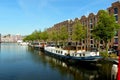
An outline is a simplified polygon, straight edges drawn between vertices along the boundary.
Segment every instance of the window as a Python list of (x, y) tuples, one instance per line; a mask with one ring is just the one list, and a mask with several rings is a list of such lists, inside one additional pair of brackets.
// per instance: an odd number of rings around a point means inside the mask
[(72, 35), (72, 32), (70, 32), (70, 35)]
[(93, 36), (91, 36), (91, 39), (93, 39)]
[(93, 45), (91, 45), (91, 48), (93, 48)]
[(115, 36), (118, 36), (118, 31), (115, 31)]
[(93, 44), (93, 40), (91, 40), (91, 44)]
[(114, 44), (115, 42), (117, 45), (118, 41), (118, 38), (115, 38), (114, 40)]
[(92, 23), (92, 19), (90, 19), (90, 23)]
[(84, 46), (82, 46), (82, 49), (84, 49)]
[(83, 40), (83, 43), (85, 43), (85, 40)]
[(103, 41), (101, 39), (100, 44), (103, 44)]
[(93, 25), (91, 23), (90, 26), (91, 30), (93, 27)]
[(114, 8), (114, 14), (117, 14), (118, 12), (118, 8)]
[(118, 15), (115, 15), (115, 18), (117, 22), (118, 20)]

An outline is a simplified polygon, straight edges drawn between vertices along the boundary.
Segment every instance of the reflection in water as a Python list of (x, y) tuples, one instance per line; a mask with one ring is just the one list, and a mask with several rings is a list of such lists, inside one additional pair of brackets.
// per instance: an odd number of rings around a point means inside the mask
[[(36, 59), (35, 55), (36, 56), (40, 55), (39, 56), (38, 63), (40, 58), (41, 62), (42, 61), (44, 65), (50, 64), (49, 65), (52, 69), (56, 69), (64, 76), (65, 75), (69, 77), (73, 78), (73, 80), (110, 80), (110, 72), (109, 74), (110, 70), (109, 72), (110, 64), (106, 64), (98, 69), (99, 70), (93, 69), (86, 69), (82, 67), (79, 66), (79, 67), (72, 66), (68, 65), (65, 63), (61, 61), (54, 58), (48, 56), (41, 52), (31, 50), (33, 55), (34, 55), (35, 58)], [(30, 52), (30, 49), (29, 50)]]
[(1, 52), (1, 41), (0, 43), (0, 54)]
[(106, 62), (103, 63), (103, 66), (96, 69), (92, 69), (86, 68), (79, 66), (72, 66), (62, 62), (54, 58), (48, 56), (41, 52), (33, 50), (29, 48), (15, 44), (6, 43), (2, 44), (4, 43), (1, 44), (0, 62), (0, 80), (110, 80), (110, 74), (111, 64), (109, 63), (106, 64)]

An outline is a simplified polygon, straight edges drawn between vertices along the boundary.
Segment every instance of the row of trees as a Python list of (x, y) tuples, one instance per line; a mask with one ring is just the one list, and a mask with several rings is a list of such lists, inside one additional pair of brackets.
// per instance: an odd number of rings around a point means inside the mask
[[(68, 30), (66, 26), (60, 26), (62, 27), (58, 30), (47, 31), (47, 30), (42, 31), (38, 30), (40, 31), (36, 30), (31, 34), (25, 37), (24, 40), (25, 41), (48, 41), (48, 42), (52, 41), (58, 43), (59, 42), (63, 42), (63, 44), (68, 41), (69, 35)], [(79, 41), (83, 39), (84, 37), (85, 39), (86, 32), (85, 27), (84, 27), (78, 22), (76, 22), (73, 26), (73, 32), (71, 33), (73, 33), (71, 37), (72, 37), (72, 40), (77, 41)]]
[[(100, 10), (102, 11), (99, 11), (99, 19), (97, 25), (93, 28), (92, 33), (92, 35), (94, 38), (95, 39), (99, 42), (101, 39), (105, 44), (106, 51), (108, 51), (108, 44), (109, 40), (111, 40), (114, 36), (115, 35), (115, 31), (117, 31), (120, 27), (117, 23), (116, 24), (115, 17), (112, 15), (108, 15), (110, 14), (106, 11), (104, 10)], [(23, 39), (26, 41), (26, 40), (30, 41), (30, 40), (32, 41), (37, 40), (41, 41), (39, 40), (49, 41), (53, 41), (57, 43), (59, 41), (63, 42), (63, 43), (68, 40), (69, 34), (66, 26), (60, 26), (62, 27), (58, 30), (50, 31), (49, 34), (47, 30), (44, 30), (43, 32), (35, 30), (33, 33), (25, 37), (27, 38)], [(85, 26), (81, 25), (80, 22), (77, 21), (72, 27), (73, 27), (72, 34), (71, 39), (72, 37), (72, 40), (77, 42), (82, 40), (83, 39), (87, 38), (86, 37), (87, 30)]]

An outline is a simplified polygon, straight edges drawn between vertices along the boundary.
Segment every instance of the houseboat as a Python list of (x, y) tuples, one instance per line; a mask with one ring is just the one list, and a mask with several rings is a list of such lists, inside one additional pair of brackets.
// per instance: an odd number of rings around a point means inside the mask
[(100, 60), (103, 58), (100, 56), (98, 50), (97, 52), (95, 51), (92, 52), (83, 50), (78, 50), (77, 52), (74, 50), (67, 50), (62, 48), (58, 48), (53, 46), (45, 46), (44, 48), (45, 54), (49, 55), (56, 58), (66, 62), (69, 62), (71, 64), (91, 64), (95, 63), (95, 64)]

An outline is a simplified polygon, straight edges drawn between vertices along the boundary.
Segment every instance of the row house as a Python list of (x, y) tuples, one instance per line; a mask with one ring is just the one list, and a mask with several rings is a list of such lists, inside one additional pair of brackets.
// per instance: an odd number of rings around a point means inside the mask
[[(107, 9), (109, 13), (110, 14), (115, 16), (116, 22), (117, 23), (119, 23), (120, 25), (120, 2), (119, 1), (111, 4), (113, 5)], [(120, 50), (120, 30), (117, 32), (116, 33), (114, 37), (111, 41), (110, 43), (110, 47), (113, 47)]]
[[(96, 47), (100, 47), (103, 48), (104, 44), (104, 42), (103, 41), (99, 41), (99, 42), (93, 38), (92, 34), (91, 33), (91, 32), (96, 24), (97, 24), (98, 20), (99, 10), (97, 14), (91, 13), (86, 17), (87, 16), (83, 16), (80, 18), (76, 18), (73, 20), (67, 20), (54, 25), (54, 26), (48, 29), (48, 31), (55, 30), (59, 31), (62, 26), (65, 26), (67, 28), (69, 35), (68, 42), (73, 42), (71, 35), (72, 36), (73, 25), (74, 25), (76, 21), (79, 21), (85, 28), (86, 26), (87, 32), (86, 38), (81, 41), (80, 43), (81, 43), (80, 47), (82, 48), (80, 49), (84, 49), (86, 50), (92, 47), (92, 48)], [(107, 8), (108, 11), (110, 15), (114, 15), (116, 20), (117, 21), (115, 22), (120, 24), (120, 2), (118, 1), (119, 2), (112, 3), (111, 7)], [(111, 39), (110, 43), (109, 41), (109, 46), (110, 48), (113, 47), (120, 50), (120, 30), (117, 32), (116, 33), (113, 39)]]

